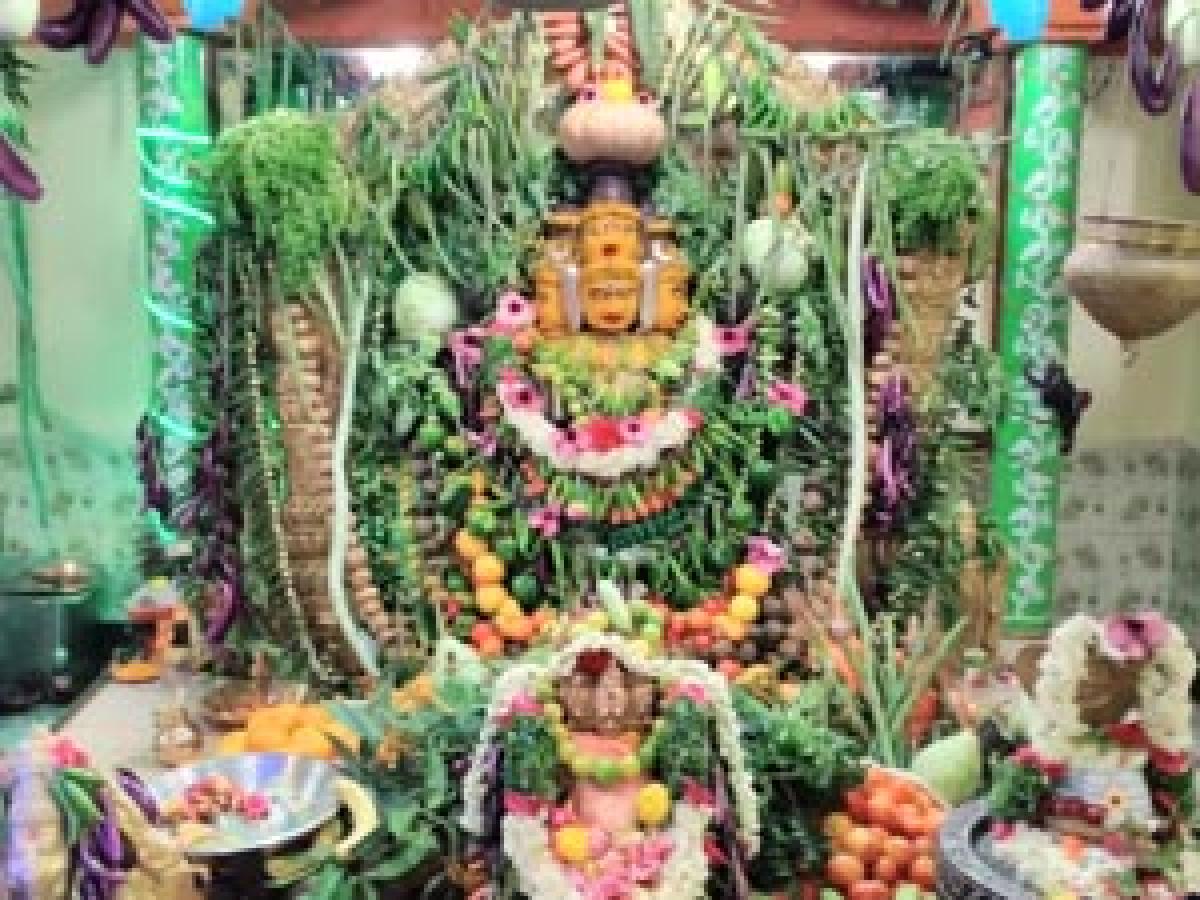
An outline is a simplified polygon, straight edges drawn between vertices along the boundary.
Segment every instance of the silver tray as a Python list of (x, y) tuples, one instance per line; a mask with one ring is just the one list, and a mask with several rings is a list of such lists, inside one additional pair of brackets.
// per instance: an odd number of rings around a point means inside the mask
[(248, 753), (211, 759), (146, 777), (147, 787), (159, 805), (180, 797), (191, 784), (204, 777), (216, 774), (223, 775), (244, 790), (263, 793), (269, 800), (268, 818), (258, 822), (248, 822), (237, 816), (219, 816), (213, 824), (212, 835), (189, 844), (184, 851), (192, 858), (210, 858), (276, 848), (313, 832), (336, 814), (339, 805), (335, 783), (337, 775), (333, 767), (324, 761), (281, 753)]

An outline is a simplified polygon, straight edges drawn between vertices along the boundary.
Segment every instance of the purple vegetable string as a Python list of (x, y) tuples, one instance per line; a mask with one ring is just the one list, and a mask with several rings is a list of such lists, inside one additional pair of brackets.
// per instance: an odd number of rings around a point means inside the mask
[(143, 489), (143, 506), (146, 511), (156, 513), (160, 522), (165, 524), (170, 518), (171, 497), (161, 467), (162, 445), (161, 436), (156, 433), (147, 417), (143, 416), (136, 428), (136, 452), (138, 473)]
[(917, 462), (916, 420), (908, 393), (907, 379), (900, 375), (891, 375), (881, 388), (876, 402), (879, 422), (879, 445), (875, 454), (873, 469), (871, 518), (874, 524), (886, 531), (894, 529), (902, 520), (907, 506), (915, 492), (915, 473)]
[(863, 292), (865, 300), (865, 314), (864, 331), (866, 360), (868, 364), (881, 351), (896, 318), (896, 312), (891, 281), (882, 262), (875, 256), (867, 255), (863, 271)]

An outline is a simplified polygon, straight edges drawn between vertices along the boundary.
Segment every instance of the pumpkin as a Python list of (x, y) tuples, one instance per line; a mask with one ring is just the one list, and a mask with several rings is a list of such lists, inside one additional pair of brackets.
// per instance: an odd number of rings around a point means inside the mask
[(40, 8), (39, 0), (6, 0), (0, 7), (0, 39), (9, 40), (24, 40), (32, 34), (39, 18)]
[(396, 324), (401, 333), (417, 336), (441, 336), (452, 329), (458, 317), (457, 301), (451, 287), (439, 276), (427, 273), (416, 273), (407, 277), (396, 289), (393, 308)]
[(776, 289), (795, 290), (804, 285), (808, 275), (813, 239), (800, 221), (795, 217), (779, 220), (765, 217), (753, 221), (746, 226), (743, 242), (746, 264), (756, 280)]
[(579, 164), (597, 161), (621, 162), (640, 166), (649, 164), (658, 156), (666, 140), (666, 124), (658, 109), (650, 102), (633, 102), (611, 101), (591, 90), (585, 90), (580, 97), (564, 114), (559, 125), (559, 139), (568, 157)]

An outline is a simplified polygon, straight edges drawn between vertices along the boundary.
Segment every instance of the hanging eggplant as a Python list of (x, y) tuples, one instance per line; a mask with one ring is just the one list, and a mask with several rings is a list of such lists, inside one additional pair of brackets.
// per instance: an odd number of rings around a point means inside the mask
[(1200, 195), (1200, 76), (1192, 82), (1184, 107), (1181, 131), (1181, 146), (1180, 150), (1181, 168), (1184, 184), (1190, 193)]
[(37, 27), (36, 36), (45, 46), (55, 50), (67, 50), (86, 46), (85, 57), (91, 65), (101, 64), (106, 60), (119, 35), (121, 22), (126, 15), (132, 18), (138, 30), (154, 41), (167, 42), (173, 38), (173, 28), (154, 0), (75, 0), (74, 6), (65, 15), (43, 21)]
[(1129, 66), (1131, 79), (1139, 101), (1148, 114), (1161, 115), (1171, 108), (1179, 78), (1178, 53), (1173, 43), (1167, 42), (1161, 63), (1157, 65), (1150, 47), (1162, 26), (1163, 0), (1136, 0), (1129, 37)]
[(1125, 40), (1129, 33), (1132, 21), (1136, 0), (1111, 0), (1106, 26), (1106, 40), (1115, 42)]
[(16, 150), (8, 136), (0, 132), (0, 184), (11, 193), (27, 202), (36, 202), (42, 197), (42, 186), (37, 176)]

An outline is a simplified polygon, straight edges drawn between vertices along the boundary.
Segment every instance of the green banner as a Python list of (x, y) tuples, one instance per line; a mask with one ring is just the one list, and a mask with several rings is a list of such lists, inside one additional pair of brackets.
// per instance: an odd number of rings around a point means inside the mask
[(1083, 101), (1087, 67), (1087, 49), (1081, 46), (1031, 45), (1017, 51), (1016, 65), (999, 348), (1011, 403), (997, 434), (993, 476), (993, 509), (1010, 554), (1004, 625), (1010, 633), (1041, 633), (1053, 622), (1057, 535), (1056, 526), (1061, 468), (1060, 437), (1056, 423), (1026, 375), (1040, 373), (1048, 363), (1066, 361), (1068, 305), (1061, 278), (1063, 264), (1074, 243)]
[[(195, 255), (213, 222), (194, 172), (194, 163), (208, 153), (211, 145), (205, 81), (205, 43), (199, 38), (181, 34), (169, 45), (139, 39), (139, 152), (148, 262), (148, 287), (144, 302), (152, 321), (154, 352), (151, 395), (147, 412), (162, 438), (164, 476), (175, 506), (190, 496), (196, 446), (204, 440), (205, 360), (197, 359), (196, 319), (205, 315), (206, 304), (197, 289)], [(164, 530), (164, 542), (174, 537)]]

